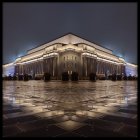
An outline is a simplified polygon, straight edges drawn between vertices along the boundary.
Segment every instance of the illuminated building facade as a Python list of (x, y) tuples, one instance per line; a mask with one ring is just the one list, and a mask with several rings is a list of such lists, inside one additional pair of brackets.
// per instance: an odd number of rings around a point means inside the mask
[[(50, 73), (53, 80), (54, 79), (61, 79), (62, 73), (64, 72), (68, 72), (68, 74), (72, 74), (72, 72), (77, 72), (79, 76), (79, 79), (88, 79), (90, 73), (96, 73), (97, 77), (99, 75), (110, 75), (115, 73), (118, 74), (125, 74), (126, 72), (126, 64), (125, 60), (113, 54), (112, 50), (107, 49), (100, 46), (95, 43), (90, 42), (84, 39), (70, 33), (59, 38), (35, 48), (30, 50), (28, 50), (27, 54), (21, 57), (16, 59), (15, 62), (11, 63), (11, 64), (14, 68), (14, 73), (22, 74), (27, 73), (25, 74), (36, 75), (42, 75), (45, 73)], [(6, 64), (5, 66), (5, 70), (4, 68), (3, 73), (6, 71)]]

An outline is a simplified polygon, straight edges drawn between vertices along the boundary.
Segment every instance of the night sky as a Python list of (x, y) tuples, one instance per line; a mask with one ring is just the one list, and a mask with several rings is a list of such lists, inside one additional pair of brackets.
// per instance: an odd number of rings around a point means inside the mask
[(131, 3), (133, 2), (129, 3), (3, 3), (3, 64), (8, 63), (13, 61), (17, 58), (25, 54), (30, 49), (59, 37), (65, 34), (70, 32), (75, 34), (90, 41), (95, 42), (109, 49), (113, 50), (114, 54), (124, 58), (128, 62), (132, 63), (137, 64), (137, 3)]

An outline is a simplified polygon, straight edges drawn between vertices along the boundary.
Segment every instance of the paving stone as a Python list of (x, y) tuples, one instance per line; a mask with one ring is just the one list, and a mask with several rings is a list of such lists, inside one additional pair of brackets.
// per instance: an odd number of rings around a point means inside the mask
[(110, 116), (108, 115), (101, 118), (104, 120), (106, 120), (116, 122), (125, 122), (123, 123), (131, 125), (136, 126), (137, 124), (137, 120), (131, 119), (132, 118), (127, 118), (115, 116)]
[[(124, 137), (137, 137), (137, 81), (119, 81), (113, 82), (109, 80), (102, 81), (98, 80), (96, 82), (84, 81), (72, 82), (52, 81), (45, 83), (43, 80), (37, 81), (32, 80), (27, 82), (21, 81), (4, 81), (3, 86), (3, 134), (8, 137), (13, 136), (20, 137), (70, 137), (113, 137), (111, 136), (119, 137), (123, 136)], [(13, 100), (8, 100), (12, 98)]]
[(6, 119), (3, 121), (4, 126), (5, 125), (9, 125), (17, 123), (21, 123), (28, 122), (35, 120), (39, 120), (39, 118), (35, 116), (31, 115), (27, 116), (19, 117), (14, 118)]

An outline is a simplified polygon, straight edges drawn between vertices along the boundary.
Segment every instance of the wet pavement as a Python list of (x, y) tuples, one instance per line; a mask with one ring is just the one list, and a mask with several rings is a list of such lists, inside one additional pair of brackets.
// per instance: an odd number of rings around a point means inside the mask
[(3, 81), (3, 136), (6, 137), (137, 137), (137, 81), (118, 81), (114, 82), (109, 80), (100, 80), (96, 82), (85, 81), (71, 82), (54, 81), (46, 82), (40, 80), (38, 81), (30, 80), (32, 81)]

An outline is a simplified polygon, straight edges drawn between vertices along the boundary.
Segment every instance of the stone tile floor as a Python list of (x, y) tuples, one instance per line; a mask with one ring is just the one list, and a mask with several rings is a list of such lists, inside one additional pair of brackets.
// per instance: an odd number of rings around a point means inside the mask
[(114, 82), (109, 80), (93, 82), (88, 81), (70, 82), (53, 81), (49, 82), (39, 81), (31, 81), (26, 81), (28, 82), (20, 81), (3, 81), (3, 136), (6, 137), (137, 137), (137, 81), (118, 81)]

